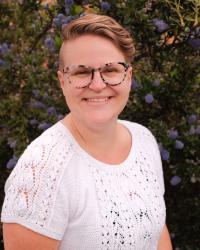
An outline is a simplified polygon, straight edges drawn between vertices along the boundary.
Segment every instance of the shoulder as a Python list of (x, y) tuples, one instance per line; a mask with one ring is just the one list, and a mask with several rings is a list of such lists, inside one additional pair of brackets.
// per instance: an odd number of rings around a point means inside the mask
[(68, 156), (72, 152), (71, 141), (69, 136), (65, 131), (62, 124), (58, 122), (44, 132), (38, 137), (29, 144), (20, 158), (25, 160), (34, 158), (34, 161), (37, 162), (46, 161), (53, 157), (61, 156), (67, 153)]
[(151, 131), (146, 127), (138, 123), (123, 120), (118, 121), (121, 122), (130, 132), (132, 136), (133, 140), (135, 140), (141, 148), (142, 149), (152, 153), (155, 152), (158, 157), (160, 157), (160, 151), (159, 149), (157, 140)]
[[(19, 159), (17, 164), (11, 173), (5, 184), (5, 197), (1, 217), (2, 222), (11, 222), (20, 224), (26, 226), (34, 231), (56, 239), (61, 239), (66, 227), (67, 220), (62, 219), (68, 217), (68, 211), (65, 207), (72, 191), (71, 190), (71, 184), (66, 187), (64, 183), (71, 183), (72, 176), (69, 176), (67, 172), (74, 154), (72, 149), (69, 135), (65, 131), (63, 126), (57, 123), (42, 134), (30, 144)], [(58, 213), (55, 217), (51, 215)]]
[(125, 120), (119, 120), (120, 123), (124, 125), (124, 126), (128, 128), (132, 135), (141, 137), (141, 136), (148, 139), (153, 140), (155, 140), (155, 138), (151, 131), (146, 127), (141, 124), (138, 123)]
[(127, 127), (131, 133), (133, 138), (135, 138), (136, 143), (142, 154), (145, 154), (151, 164), (151, 170), (152, 170), (156, 173), (159, 183), (162, 194), (164, 194), (164, 185), (163, 174), (161, 157), (160, 152), (156, 138), (154, 136), (150, 130), (144, 126), (140, 124), (128, 121), (120, 121), (123, 125)]
[(48, 129), (44, 132), (32, 142), (28, 146), (20, 157), (15, 167), (12, 171), (6, 183), (6, 190), (10, 184), (13, 183), (20, 185), (24, 184), (28, 185), (34, 185), (39, 180), (43, 179), (44, 182), (50, 182), (55, 176), (59, 178), (65, 170), (71, 158), (72, 158), (73, 152), (70, 139), (60, 124), (57, 123)]
[(46, 146), (47, 148), (56, 147), (56, 145), (62, 145), (67, 146), (65, 145), (70, 144), (70, 138), (68, 134), (66, 132), (61, 122), (58, 122), (44, 132), (38, 137), (34, 140), (28, 145), (27, 149), (30, 149), (36, 147)]

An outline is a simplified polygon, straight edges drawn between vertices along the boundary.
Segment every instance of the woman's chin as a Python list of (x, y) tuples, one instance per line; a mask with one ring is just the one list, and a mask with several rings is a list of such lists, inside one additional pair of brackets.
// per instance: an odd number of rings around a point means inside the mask
[(79, 116), (79, 118), (81, 117), (82, 124), (83, 122), (87, 127), (96, 128), (99, 126), (101, 126), (99, 127), (105, 126), (111, 123), (116, 121), (118, 117), (118, 114), (116, 113), (112, 113), (112, 114), (108, 112), (90, 112), (81, 116)]
[(116, 121), (117, 117), (117, 115), (104, 115), (92, 114), (90, 115), (92, 116), (88, 117), (87, 121), (88, 120), (90, 124), (99, 125), (97, 124), (101, 125), (105, 124), (105, 125), (113, 121)]

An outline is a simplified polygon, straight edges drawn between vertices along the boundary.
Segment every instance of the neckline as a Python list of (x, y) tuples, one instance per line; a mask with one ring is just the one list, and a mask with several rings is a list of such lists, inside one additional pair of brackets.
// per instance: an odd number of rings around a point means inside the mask
[(122, 120), (118, 119), (118, 122), (125, 126), (129, 131), (132, 137), (132, 142), (130, 150), (128, 155), (124, 161), (118, 164), (109, 164), (99, 160), (95, 158), (81, 147), (68, 128), (60, 121), (58, 123), (59, 126), (62, 130), (70, 139), (73, 146), (76, 152), (88, 161), (89, 165), (93, 165), (95, 167), (99, 169), (100, 168), (111, 171), (115, 170), (117, 171), (123, 169), (127, 166), (130, 165), (130, 162), (133, 162), (133, 159), (136, 154), (137, 148), (137, 137), (135, 133), (133, 138), (133, 126), (131, 126), (131, 122), (124, 120)]

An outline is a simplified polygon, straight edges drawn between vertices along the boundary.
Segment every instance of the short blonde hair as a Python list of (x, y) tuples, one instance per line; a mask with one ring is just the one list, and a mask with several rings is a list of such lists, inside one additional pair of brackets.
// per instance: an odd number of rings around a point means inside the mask
[[(63, 44), (68, 41), (76, 38), (82, 35), (87, 34), (91, 34), (103, 37), (108, 39), (112, 41), (121, 51), (124, 55), (127, 62), (131, 62), (133, 58), (135, 51), (133, 40), (129, 32), (125, 29), (117, 22), (112, 18), (108, 16), (104, 15), (91, 14), (87, 14), (72, 21), (68, 24), (64, 26), (62, 30)], [(61, 54), (62, 46), (61, 48), (59, 58), (59, 66), (61, 69), (64, 65), (63, 66), (62, 52)]]

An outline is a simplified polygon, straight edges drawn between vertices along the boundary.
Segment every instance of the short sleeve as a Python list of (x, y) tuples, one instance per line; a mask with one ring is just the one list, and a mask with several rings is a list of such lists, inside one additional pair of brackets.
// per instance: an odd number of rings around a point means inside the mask
[(63, 191), (61, 184), (67, 162), (70, 160), (70, 150), (63, 146), (58, 142), (49, 144), (33, 143), (28, 147), (20, 158), (16, 166), (11, 173), (5, 184), (5, 197), (2, 209), (1, 217), (1, 221), (7, 223), (18, 223), (34, 231), (46, 236), (59, 240), (61, 240), (67, 227), (69, 214), (67, 202), (68, 196), (67, 190)]

